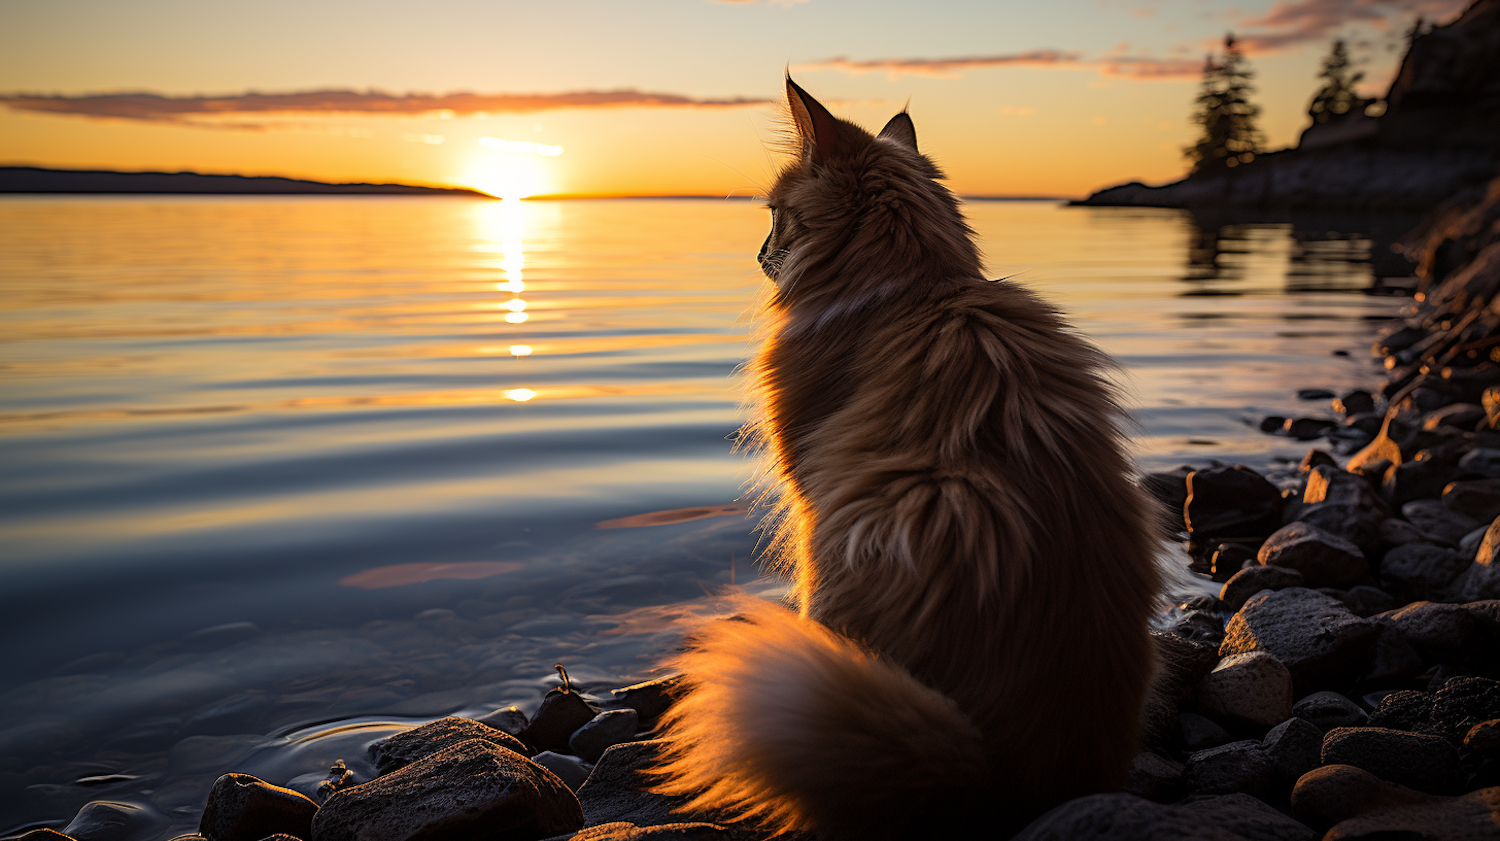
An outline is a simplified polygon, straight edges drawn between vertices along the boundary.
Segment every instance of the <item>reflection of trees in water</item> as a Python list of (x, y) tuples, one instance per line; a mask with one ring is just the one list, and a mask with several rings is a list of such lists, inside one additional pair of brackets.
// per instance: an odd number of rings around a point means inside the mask
[(1291, 237), (1284, 291), (1291, 294), (1334, 291), (1379, 290), (1385, 279), (1411, 276), (1412, 265), (1390, 247), (1418, 223), (1415, 216), (1322, 212), (1305, 212), (1273, 215), (1239, 211), (1193, 211), (1183, 217), (1189, 227), (1183, 281), (1189, 285), (1183, 296), (1236, 295), (1244, 293), (1218, 283), (1245, 279), (1247, 256), (1257, 250), (1257, 241), (1287, 235)]

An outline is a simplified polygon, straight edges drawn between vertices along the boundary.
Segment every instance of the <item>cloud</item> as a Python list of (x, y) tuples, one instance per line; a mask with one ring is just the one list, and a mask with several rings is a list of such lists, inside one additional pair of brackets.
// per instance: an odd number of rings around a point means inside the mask
[(1084, 58), (1081, 53), (1056, 50), (1037, 50), (1023, 53), (943, 58), (882, 59), (855, 61), (839, 57), (801, 64), (794, 68), (800, 72), (833, 70), (853, 74), (884, 72), (892, 79), (909, 75), (943, 78), (958, 78), (966, 71), (1010, 66), (1094, 71), (1109, 76), (1142, 79), (1196, 78), (1202, 74), (1202, 59), (1164, 59), (1142, 56), (1108, 55), (1093, 59)]
[(1244, 50), (1248, 53), (1270, 52), (1308, 42), (1330, 40), (1346, 24), (1362, 22), (1386, 29), (1398, 19), (1408, 16), (1423, 15), (1430, 19), (1446, 20), (1469, 5), (1470, 0), (1295, 0), (1275, 5), (1263, 15), (1240, 20), (1237, 25), (1246, 31), (1237, 35)]
[(390, 94), (377, 91), (323, 90), (283, 93), (250, 92), (220, 96), (173, 96), (144, 92), (69, 96), (25, 93), (0, 94), (0, 102), (15, 110), (39, 113), (192, 125), (198, 127), (264, 130), (274, 126), (252, 118), (296, 114), (432, 117), (447, 118), (465, 115), (496, 113), (522, 113), (574, 108), (634, 107), (670, 107), (709, 108), (771, 104), (770, 100), (753, 98), (699, 99), (676, 94), (627, 90), (587, 91), (550, 94), (483, 94), (464, 92), (441, 94)]

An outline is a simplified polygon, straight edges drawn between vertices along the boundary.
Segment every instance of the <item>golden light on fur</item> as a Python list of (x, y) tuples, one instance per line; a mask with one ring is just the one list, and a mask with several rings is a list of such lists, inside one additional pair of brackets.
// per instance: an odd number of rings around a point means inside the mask
[(792, 577), (798, 615), (743, 602), (747, 620), (707, 626), (676, 662), (691, 689), (673, 713), (664, 791), (693, 795), (692, 806), (832, 838), (903, 838), (974, 830), (1006, 835), (1058, 802), (1118, 786), (1135, 751), (1137, 722), (1154, 667), (1147, 625), (1163, 578), (1156, 565), (1161, 517), (1136, 482), (1119, 427), (1124, 418), (1107, 375), (1113, 363), (1032, 293), (1012, 282), (985, 280), (969, 229), (935, 165), (918, 151), (915, 125), (903, 111), (875, 135), (836, 118), (788, 78), (787, 96), (798, 149), (767, 196), (773, 225), (758, 258), (774, 285), (764, 311), (765, 336), (750, 371), (757, 415), (747, 437), (763, 446), (768, 484), (778, 495), (770, 522), (772, 562)]

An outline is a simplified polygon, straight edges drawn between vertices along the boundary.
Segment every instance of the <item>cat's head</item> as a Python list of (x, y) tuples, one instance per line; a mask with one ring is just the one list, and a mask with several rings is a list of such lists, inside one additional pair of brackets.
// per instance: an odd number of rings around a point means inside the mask
[(964, 272), (978, 260), (952, 194), (938, 182), (943, 173), (918, 150), (915, 125), (905, 110), (895, 115), (876, 135), (834, 115), (787, 76), (786, 89), (793, 140), (793, 159), (781, 172), (766, 199), (772, 215), (772, 228), (757, 258), (767, 276), (785, 289), (788, 275), (802, 276), (820, 265), (859, 269), (858, 263), (883, 261), (891, 272), (902, 266), (924, 266), (937, 272)]

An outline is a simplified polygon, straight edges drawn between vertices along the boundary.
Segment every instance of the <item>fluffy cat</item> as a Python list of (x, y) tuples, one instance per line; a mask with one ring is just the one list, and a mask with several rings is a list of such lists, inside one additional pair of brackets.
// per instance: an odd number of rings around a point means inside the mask
[(739, 599), (740, 620), (704, 625), (674, 662), (688, 688), (668, 715), (668, 758), (657, 791), (691, 796), (689, 807), (752, 820), (773, 830), (815, 830), (828, 840), (936, 837), (977, 829), (1007, 835), (1063, 800), (1118, 787), (1124, 780), (1155, 662), (1147, 625), (1159, 597), (1160, 513), (1136, 482), (1119, 427), (1123, 417), (1106, 374), (1113, 363), (1039, 298), (1013, 282), (985, 280), (971, 231), (932, 161), (918, 152), (912, 119), (899, 113), (875, 136), (833, 115), (788, 78), (787, 95), (799, 149), (768, 194), (773, 227), (758, 259), (775, 286), (765, 314), (770, 328), (752, 368), (760, 414), (751, 431), (765, 447), (780, 503), (773, 521), (775, 560), (793, 577), (796, 613), (755, 599)]

